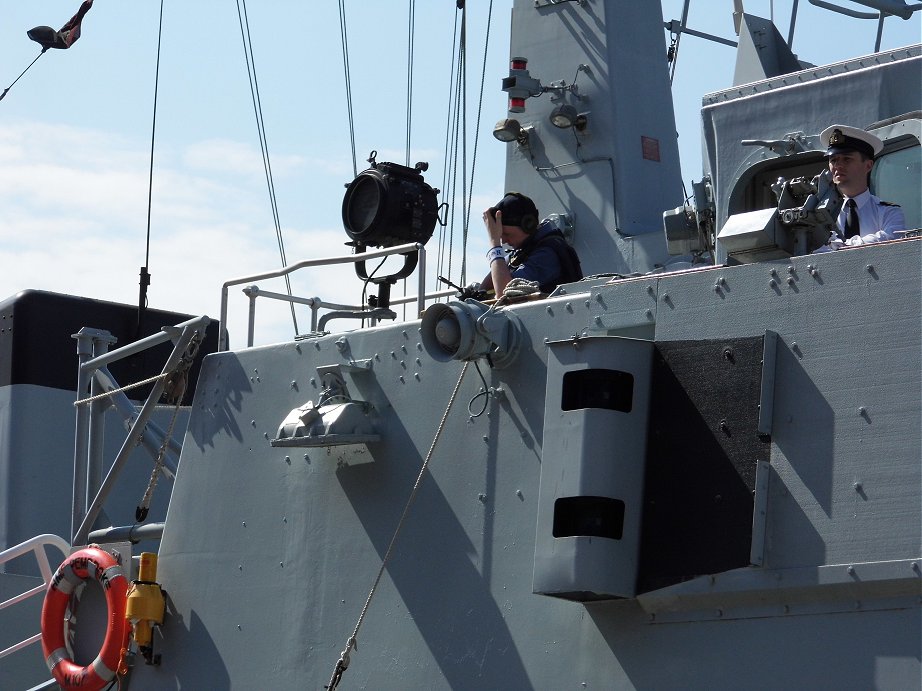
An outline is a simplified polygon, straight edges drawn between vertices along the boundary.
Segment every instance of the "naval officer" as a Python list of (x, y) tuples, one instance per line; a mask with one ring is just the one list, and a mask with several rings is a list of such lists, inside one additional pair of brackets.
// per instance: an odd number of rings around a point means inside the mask
[(905, 230), (904, 214), (899, 205), (883, 201), (869, 191), (870, 172), (874, 164), (874, 158), (883, 149), (883, 143), (878, 137), (858, 128), (836, 124), (825, 129), (820, 135), (821, 143), (827, 147), (826, 155), (832, 179), (844, 199), (837, 221), (837, 234), (830, 237), (828, 248), (836, 249), (898, 238), (896, 231)]

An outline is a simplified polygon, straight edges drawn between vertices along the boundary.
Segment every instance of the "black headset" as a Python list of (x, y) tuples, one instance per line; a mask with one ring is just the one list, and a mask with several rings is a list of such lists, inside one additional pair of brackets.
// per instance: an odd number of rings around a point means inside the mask
[[(539, 220), (536, 214), (524, 213), (517, 225), (528, 235), (534, 233), (538, 226)], [(521, 193), (513, 191), (509, 191), (504, 195), (504, 199), (510, 196), (515, 197), (528, 203), (533, 207), (535, 207), (533, 200)], [(502, 202), (498, 206), (502, 206)]]

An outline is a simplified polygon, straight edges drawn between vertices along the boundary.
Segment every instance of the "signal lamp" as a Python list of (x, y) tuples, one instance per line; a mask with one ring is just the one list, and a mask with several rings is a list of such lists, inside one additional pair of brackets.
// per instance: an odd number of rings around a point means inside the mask
[(425, 244), (431, 237), (438, 218), (437, 191), (428, 185), (421, 174), (428, 166), (419, 162), (414, 169), (393, 163), (377, 163), (371, 158), (372, 167), (362, 172), (348, 185), (342, 204), (342, 217), (345, 231), (357, 247), (371, 246), (387, 247), (414, 242)]

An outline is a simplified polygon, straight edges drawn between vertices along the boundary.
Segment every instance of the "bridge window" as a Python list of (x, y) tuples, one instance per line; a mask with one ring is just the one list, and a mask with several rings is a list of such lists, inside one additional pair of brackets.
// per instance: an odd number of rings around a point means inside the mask
[(907, 229), (922, 229), (922, 197), (919, 192), (922, 187), (922, 149), (916, 139), (915, 145), (888, 153), (878, 158), (871, 173), (871, 186), (873, 193), (885, 201), (892, 202), (900, 205), (904, 213)]

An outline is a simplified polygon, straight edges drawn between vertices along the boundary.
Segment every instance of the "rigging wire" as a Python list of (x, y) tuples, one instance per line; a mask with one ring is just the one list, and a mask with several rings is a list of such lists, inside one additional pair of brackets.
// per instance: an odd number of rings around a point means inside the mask
[(346, 100), (353, 169), (353, 177), (357, 177), (358, 173), (357, 166), (355, 135), (355, 128), (351, 84), (351, 72), (349, 60), (348, 36), (345, 9), (345, 0), (339, 0), (339, 11), (342, 53), (343, 57), (344, 76), (346, 93)]
[(410, 168), (410, 158), (412, 119), (413, 86), (414, 60), (414, 50), (415, 44), (414, 40), (415, 28), (415, 0), (409, 0), (407, 59), (407, 89), (406, 118), (406, 158), (405, 165)]
[(160, 7), (154, 90), (152, 117), (149, 180), (145, 256), (144, 264), (140, 270), (138, 311), (135, 338), (140, 338), (144, 313), (147, 307), (147, 289), (150, 283), (150, 275), (148, 271), (149, 264), (151, 229), (152, 199), (154, 164), (157, 112), (159, 85), (159, 74), (162, 38), (164, 0), (161, 0)]
[[(262, 110), (255, 64), (255, 56), (253, 51), (246, 7), (246, 0), (237, 0), (237, 8), (246, 63), (257, 128), (273, 219), (280, 255), (282, 266), (287, 266), (283, 236), (281, 228), (268, 148), (267, 138)], [(299, 333), (294, 302), (289, 302), (295, 335)], [(288, 295), (292, 296), (290, 276), (284, 275)]]
[(678, 56), (681, 39), (687, 24), (690, 0), (685, 0), (683, 6), (682, 17), (680, 21), (680, 29), (677, 35), (672, 38), (672, 42), (669, 48), (667, 58), (670, 65), (669, 79), (671, 87), (673, 82)]
[(464, 209), (468, 207), (467, 196), (468, 192), (466, 171), (467, 171), (467, 76), (466, 49), (466, 34), (467, 30), (466, 5), (462, 10), (461, 35), (461, 51), (465, 57), (461, 61), (463, 87), (461, 91), (461, 111), (460, 126), (462, 131), (461, 142), (462, 190), (461, 194), (462, 224), (462, 258), (460, 274), (460, 280), (462, 284), (466, 283), (466, 270), (467, 260), (466, 256), (467, 238), (467, 226), (464, 220)]
[[(406, 131), (406, 167), (410, 168), (411, 154), (412, 111), (413, 95), (413, 79), (415, 62), (414, 58), (415, 48), (415, 10), (416, 4), (415, 0), (410, 0), (409, 4), (408, 31), (407, 76), (407, 99), (406, 110), (407, 114)], [(404, 294), (406, 294), (406, 278), (403, 278), (403, 285)], [(404, 320), (406, 317), (406, 304), (403, 305), (403, 312)]]
[[(463, 43), (458, 52), (459, 56), (456, 79), (454, 87), (454, 108), (450, 128), (452, 139), (451, 145), (446, 162), (446, 170), (450, 170), (451, 174), (448, 198), (454, 200), (457, 194), (458, 182), (458, 150), (460, 146), (461, 129), (460, 125), (461, 119), (461, 94), (463, 89), (462, 80), (464, 54)], [(455, 241), (454, 237), (455, 221), (455, 211), (458, 205), (451, 203), (449, 221), (448, 264), (447, 276), (452, 277), (453, 252)], [(462, 278), (459, 283), (465, 283)]]
[(485, 39), (477, 114), (474, 133), (474, 145), (470, 173), (470, 182), (471, 194), (467, 201), (467, 205), (465, 209), (463, 231), (463, 259), (461, 276), (462, 284), (466, 283), (466, 252), (468, 241), (472, 199), (478, 148), (486, 71), (487, 57), (489, 48), (490, 28), (492, 24), (492, 18), (493, 0), (490, 0), (487, 16), (487, 27)]
[[(452, 146), (450, 151), (448, 163), (451, 168), (451, 181), (450, 185), (451, 199), (455, 200), (457, 196), (459, 171), (459, 151), (463, 134), (461, 125), (462, 119), (462, 101), (463, 83), (462, 79), (463, 69), (462, 64), (465, 58), (463, 46), (459, 48), (459, 58), (457, 78), (455, 86), (454, 114), (452, 122)], [(452, 277), (452, 265), (454, 256), (455, 234), (455, 222), (456, 210), (460, 206), (456, 203), (451, 205), (448, 257), (448, 275)], [(465, 283), (463, 273), (458, 282)], [(460, 208), (464, 207), (463, 198)], [(463, 180), (463, 170), (461, 176)]]
[[(458, 207), (461, 226), (461, 283), (466, 282), (466, 259), (473, 188), (480, 133), (475, 133), (470, 169), (468, 173), (467, 76), (467, 18), (465, 1), (457, 0), (453, 34), (451, 75), (444, 149), (447, 155), (442, 174), (442, 199), (454, 202), (448, 204), (448, 217), (443, 227), (439, 230), (437, 272), (451, 276), (456, 222), (455, 208)], [(416, 1), (409, 0), (407, 24), (408, 28), (407, 61), (406, 143), (405, 163), (408, 168), (411, 163), (415, 58), (415, 23)], [(351, 87), (351, 70), (348, 41), (348, 28), (345, 13), (345, 0), (339, 0), (341, 40), (351, 147), (353, 159), (353, 172), (357, 176), (355, 133), (355, 119)], [(482, 115), (482, 108), (493, 4), (490, 0), (476, 123), (478, 130)]]
[[(451, 77), (448, 90), (446, 123), (450, 123), (452, 119), (452, 111), (454, 100), (455, 83), (454, 78), (456, 65), (455, 60), (458, 41), (458, 21), (459, 13), (455, 12), (455, 22), (452, 33), (453, 39), (451, 51), (451, 65), (449, 73)], [(445, 245), (448, 223), (439, 226), (439, 236), (437, 260), (437, 275), (443, 275), (451, 271), (445, 271)], [(448, 176), (449, 168), (447, 164), (443, 167), (441, 189), (443, 193), (443, 199), (451, 199)], [(447, 155), (453, 137), (450, 124), (446, 129), (443, 150)]]
[[(467, 283), (467, 251), (480, 128), (493, 5), (492, 0), (489, 4), (481, 74), (481, 80), (471, 161), (468, 169), (467, 82), (467, 17), (465, 3), (461, 0), (457, 4), (460, 11), (460, 30), (457, 13), (454, 34), (451, 93), (454, 95), (449, 98), (449, 121), (446, 126), (446, 164), (443, 180), (444, 199), (457, 200), (460, 195), (460, 202), (451, 205), (447, 232), (441, 231), (440, 238), (438, 268), (441, 275), (452, 276), (453, 249), (455, 242), (455, 207), (460, 208), (461, 238), (461, 254), (462, 260), (459, 283)], [(453, 61), (457, 54), (457, 63)], [(458, 180), (460, 174), (460, 191)]]
[(153, 105), (149, 178), (149, 186), (145, 256), (144, 269), (148, 266), (149, 262), (151, 227), (152, 194), (153, 178), (156, 125), (159, 84), (159, 73), (161, 50), (163, 19), (163, 13), (164, 1), (161, 0), (160, 7), (159, 25), (155, 77)]
[(42, 51), (36, 57), (20, 74), (13, 82), (0, 93), (0, 101), (6, 96), (9, 91), (25, 74), (38, 60), (48, 49), (47, 47), (42, 49)]

